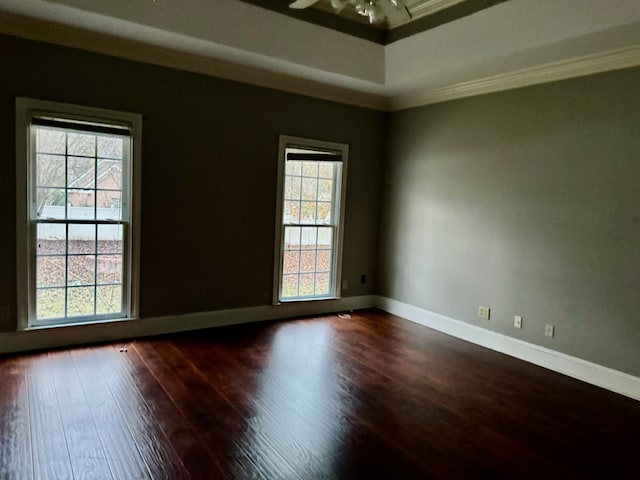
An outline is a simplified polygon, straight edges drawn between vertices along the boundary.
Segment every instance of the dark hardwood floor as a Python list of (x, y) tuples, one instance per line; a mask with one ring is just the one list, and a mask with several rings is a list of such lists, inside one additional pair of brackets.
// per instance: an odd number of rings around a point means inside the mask
[(253, 478), (257, 479), (502, 478), (639, 478), (640, 403), (372, 309), (352, 314), (351, 320), (331, 316), (224, 328), (132, 341), (123, 352), (120, 343), (0, 358), (0, 479), (212, 479)]

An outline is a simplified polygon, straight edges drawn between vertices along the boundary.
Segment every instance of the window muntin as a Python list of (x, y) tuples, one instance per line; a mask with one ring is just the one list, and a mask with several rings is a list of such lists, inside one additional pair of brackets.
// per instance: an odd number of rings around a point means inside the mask
[[(135, 291), (137, 274), (133, 260), (138, 241), (133, 228), (133, 143), (134, 131), (139, 131), (139, 116), (135, 115), (24, 99), (19, 99), (17, 106), (19, 125), (26, 133), (26, 149), (19, 148), (18, 168), (19, 190), (26, 193), (27, 201), (24, 210), (25, 227), (19, 227), (19, 285), (27, 292), (19, 292), (20, 324), (24, 327), (57, 325), (134, 317), (136, 312)], [(113, 118), (86, 117), (86, 112), (106, 115)], [(19, 180), (24, 171), (23, 186)], [(48, 107), (43, 112), (36, 107)]]
[(274, 300), (280, 302), (337, 297), (340, 270), (342, 201), (344, 196), (343, 191), (347, 145), (284, 137), (281, 141), (278, 215), (277, 272), (277, 285)]

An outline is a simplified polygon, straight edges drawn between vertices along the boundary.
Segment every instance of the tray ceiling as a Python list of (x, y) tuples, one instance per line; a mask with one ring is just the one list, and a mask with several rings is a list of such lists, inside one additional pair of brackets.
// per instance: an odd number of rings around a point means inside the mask
[[(591, 68), (591, 72), (640, 65), (640, 2), (636, 0), (508, 0), (492, 0), (485, 0), (483, 9), (384, 44), (237, 0), (21, 0), (0, 0), (0, 33), (14, 35), (246, 82), (376, 108), (397, 105), (404, 107), (420, 104), (419, 98), (436, 98), (432, 92), (449, 91), (470, 84), (492, 84), (487, 79), (524, 72), (547, 65), (566, 64), (575, 58), (598, 58), (603, 67)], [(468, 5), (478, 5), (475, 0), (466, 0), (386, 32), (390, 35)], [(380, 31), (325, 12), (316, 12), (371, 31)], [(618, 59), (614, 64), (606, 64), (613, 51)], [(288, 0), (281, 0), (281, 4), (288, 11)], [(544, 81), (544, 75), (537, 71), (536, 76)]]

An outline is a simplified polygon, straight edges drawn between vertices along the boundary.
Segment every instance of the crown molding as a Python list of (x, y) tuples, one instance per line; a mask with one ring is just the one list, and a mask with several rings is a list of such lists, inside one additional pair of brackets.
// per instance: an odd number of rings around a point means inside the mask
[(611, 71), (640, 66), (640, 45), (630, 46), (531, 67), (440, 88), (421, 90), (406, 94), (393, 95), (389, 97), (389, 106), (391, 111), (395, 111), (457, 99), (557, 81)]
[(151, 44), (38, 19), (0, 11), (0, 33), (26, 39), (70, 47), (101, 54), (210, 76), (340, 103), (382, 111), (388, 110), (388, 103), (385, 96), (360, 91), (259, 68)]

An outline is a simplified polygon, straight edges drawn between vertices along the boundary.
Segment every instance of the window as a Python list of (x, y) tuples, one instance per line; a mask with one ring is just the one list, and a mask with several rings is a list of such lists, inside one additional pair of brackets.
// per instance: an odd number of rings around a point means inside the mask
[(281, 136), (279, 151), (278, 197), (276, 235), (276, 259), (274, 285), (274, 303), (291, 301), (337, 298), (339, 294), (342, 242), (342, 223), (344, 207), (348, 145)]
[(140, 145), (141, 116), (133, 114), (26, 99), (16, 99), (17, 131), (18, 296), (19, 321), (22, 328), (133, 318), (137, 315), (137, 269), (139, 197)]

